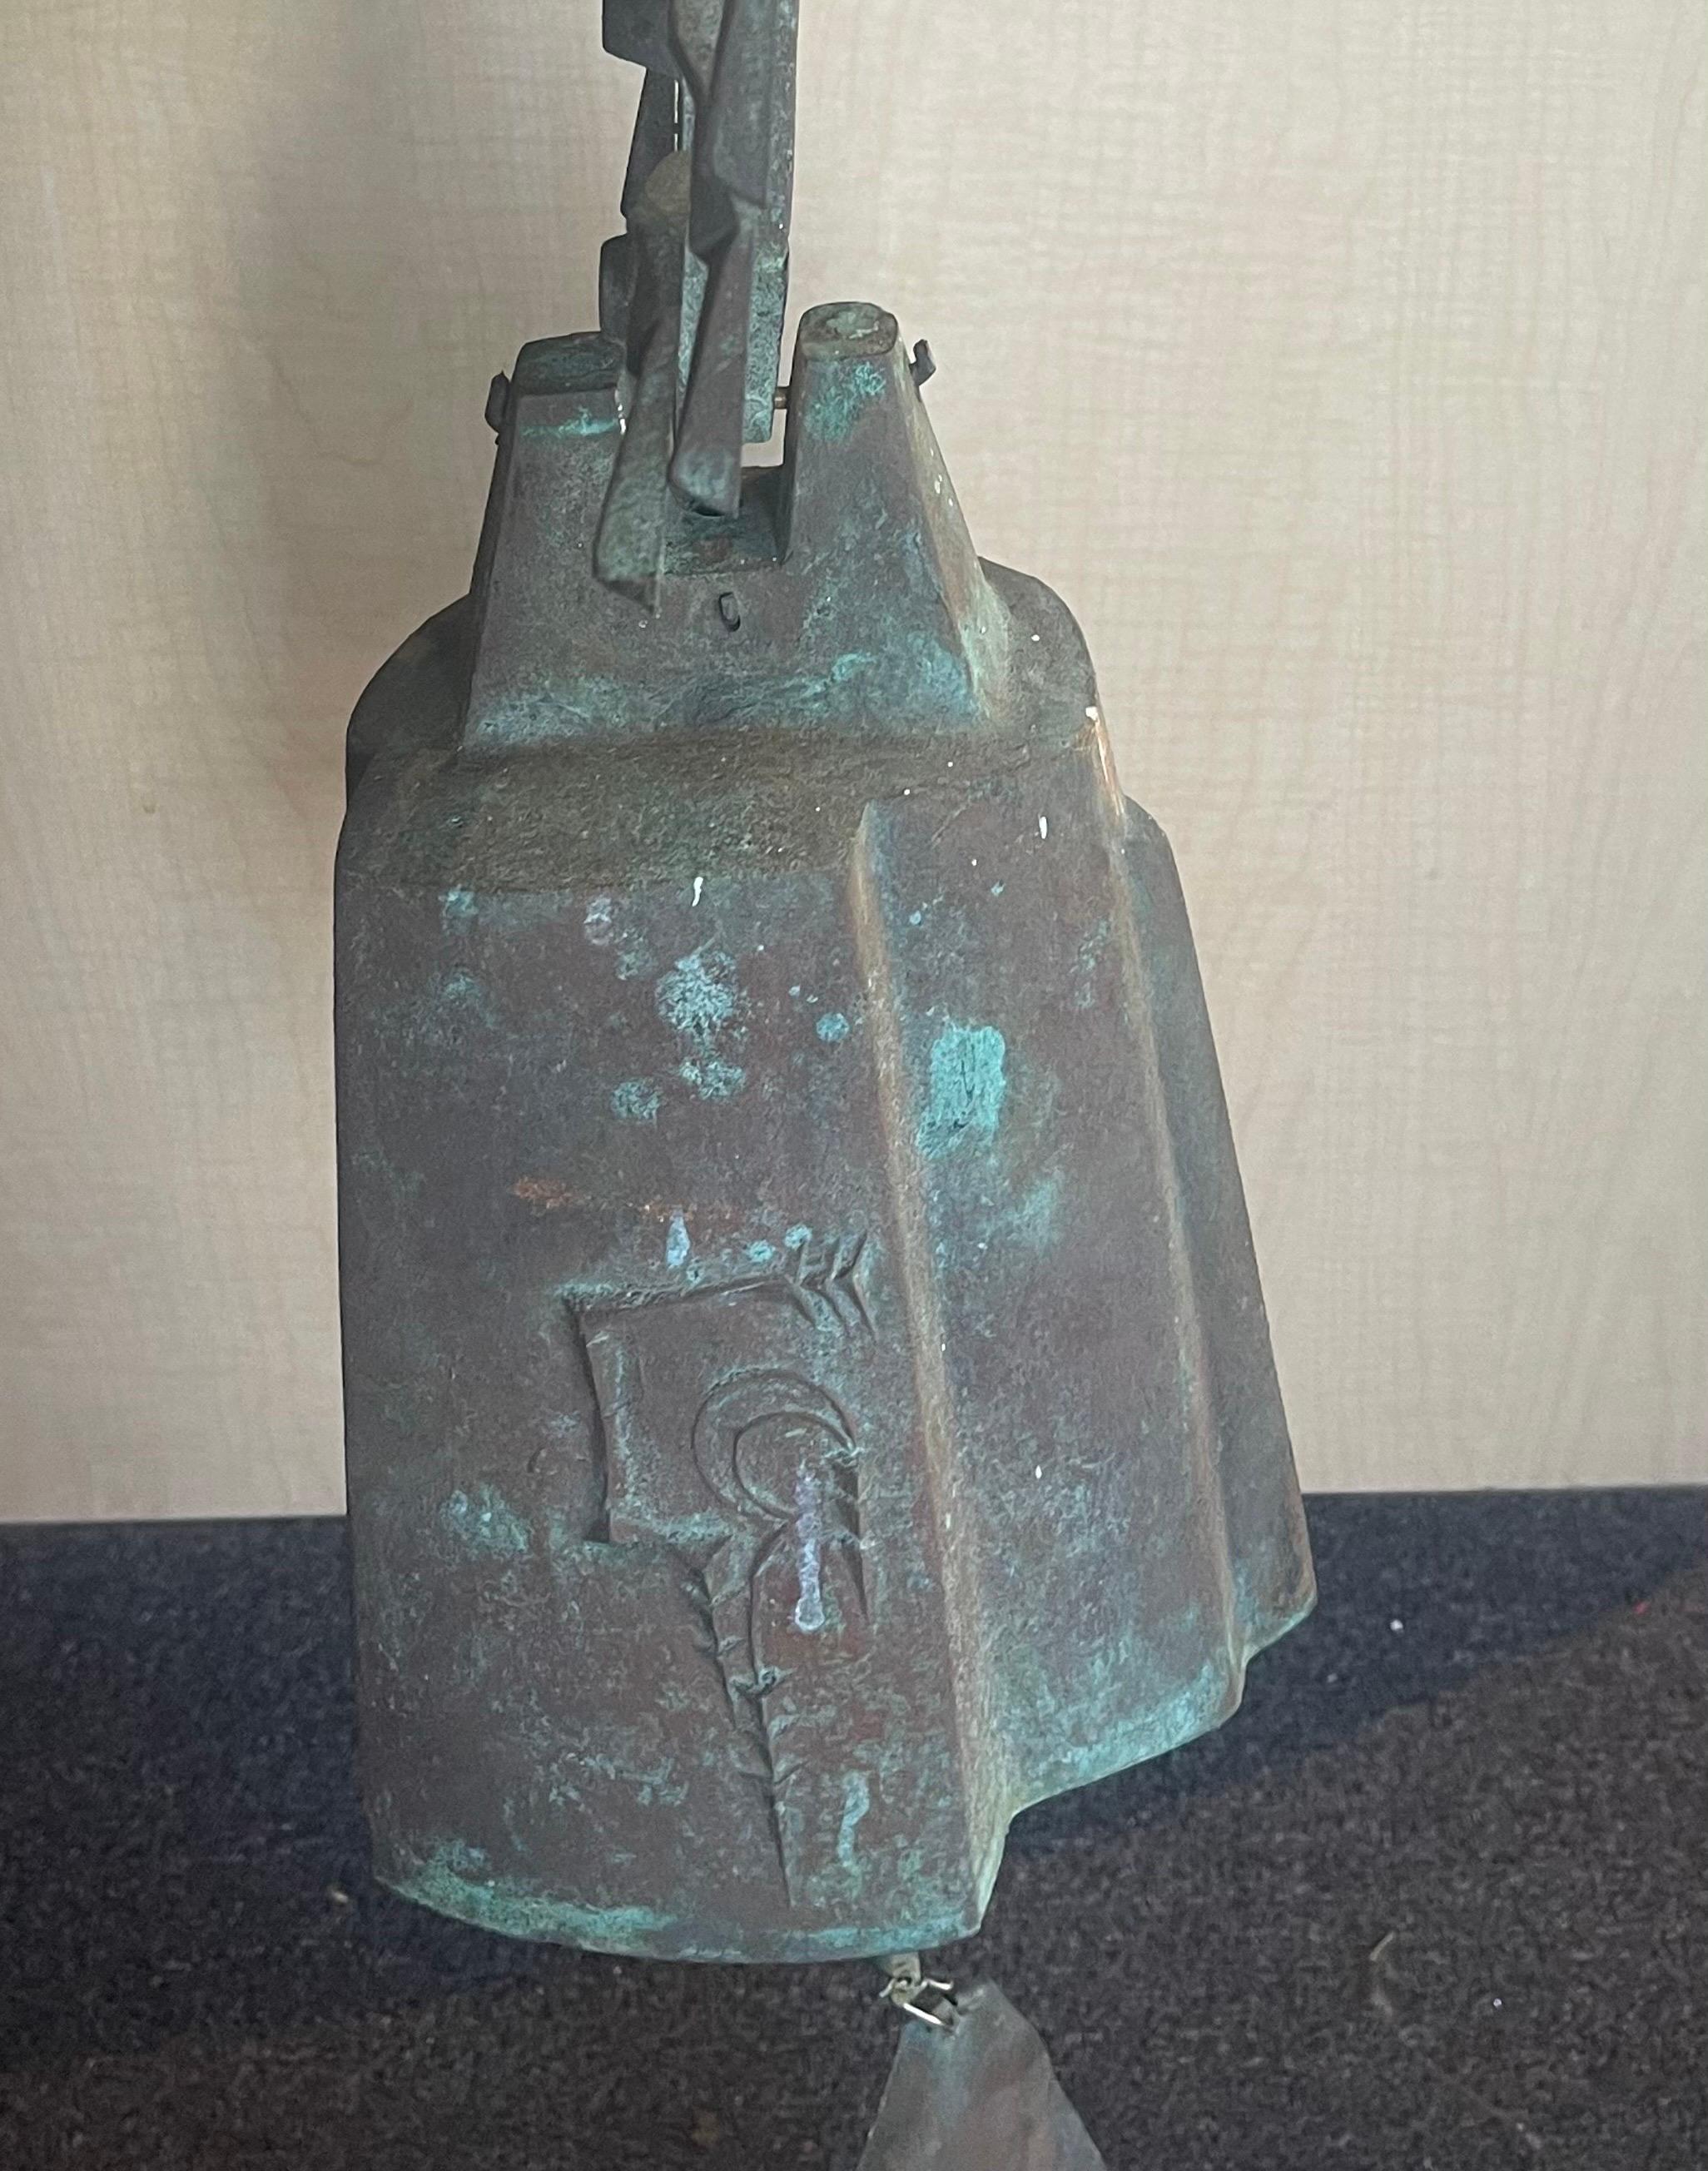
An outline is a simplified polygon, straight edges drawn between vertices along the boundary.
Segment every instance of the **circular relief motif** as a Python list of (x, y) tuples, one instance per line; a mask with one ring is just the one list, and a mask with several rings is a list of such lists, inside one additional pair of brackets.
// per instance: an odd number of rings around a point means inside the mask
[(798, 1510), (802, 1477), (824, 1475), (827, 1466), (848, 1469), (855, 1455), (852, 1429), (836, 1401), (817, 1385), (784, 1370), (758, 1370), (736, 1375), (711, 1389), (694, 1416), (691, 1443), (698, 1469), (716, 1498), (738, 1514), (759, 1513), (770, 1520), (792, 1519)]

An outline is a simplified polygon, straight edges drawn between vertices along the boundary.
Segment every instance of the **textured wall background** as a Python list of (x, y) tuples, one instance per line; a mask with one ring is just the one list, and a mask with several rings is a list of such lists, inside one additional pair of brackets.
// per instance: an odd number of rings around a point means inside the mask
[[(1083, 618), (1131, 789), (1170, 830), (1194, 909), (1305, 1481), (1363, 1488), (1704, 1476), (1708, 736), (1704, 730), (1702, 16), (1687, 0), (806, 0), (795, 298), (877, 298), (937, 350), (932, 410), (981, 547), (1056, 584)], [(599, 52), (592, 0), (9, 0), (0, 143), (5, 773), (0, 981), (0, 1515), (126, 1515), (330, 1509), (340, 1498), (327, 1016), (328, 886), (344, 717), (381, 656), (466, 582), (490, 457), (484, 390), (522, 338), (591, 321), (595, 243), (609, 228), (635, 79)]]

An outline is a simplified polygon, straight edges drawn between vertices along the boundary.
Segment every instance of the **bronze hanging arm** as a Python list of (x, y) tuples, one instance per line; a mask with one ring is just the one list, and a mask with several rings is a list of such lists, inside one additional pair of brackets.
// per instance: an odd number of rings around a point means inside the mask
[(731, 517), (739, 510), (743, 446), (768, 441), (773, 427), (787, 283), (798, 0), (604, 0), (603, 37), (607, 50), (646, 69), (623, 194), (626, 232), (607, 244), (601, 266), (601, 328), (624, 347), (624, 437), (607, 493), (595, 545), (595, 571), (602, 583), (647, 603), (653, 598), (672, 517), (672, 499), (710, 514)]

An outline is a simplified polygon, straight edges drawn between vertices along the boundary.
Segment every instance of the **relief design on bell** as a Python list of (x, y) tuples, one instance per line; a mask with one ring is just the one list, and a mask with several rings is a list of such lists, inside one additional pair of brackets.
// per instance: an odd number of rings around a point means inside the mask
[(829, 1678), (870, 1648), (871, 1603), (863, 1525), (862, 1443), (852, 1405), (876, 1337), (866, 1295), (867, 1242), (859, 1236), (816, 1245), (805, 1237), (740, 1271), (680, 1287), (569, 1296), (570, 1316), (592, 1406), (592, 1441), (601, 1500), (587, 1538), (603, 1546), (667, 1552), (681, 1570), (690, 1632), (706, 1661), (729, 1724), (731, 1756), (756, 1793), (786, 1892), (815, 1870), (833, 1836), (815, 1834), (795, 1782), (835, 1710)]

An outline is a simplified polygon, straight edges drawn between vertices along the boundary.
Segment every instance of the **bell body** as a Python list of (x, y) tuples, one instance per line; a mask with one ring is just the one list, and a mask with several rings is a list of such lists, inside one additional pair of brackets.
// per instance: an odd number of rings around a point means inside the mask
[(350, 1509), (356, 1561), (363, 1782), (381, 1876), (426, 1903), (503, 1932), (658, 1957), (798, 1960), (930, 1948), (977, 1927), (1018, 1809), (1190, 1739), (1234, 1708), (1248, 1659), (1309, 1605), (1309, 1562), (1239, 1179), (1180, 887), (1161, 833), (1116, 789), (1089, 660), (1066, 608), (1041, 585), (973, 557), (889, 318), (847, 308), (808, 317), (795, 367), (785, 464), (742, 521), (693, 524), (646, 619), (586, 576), (588, 533), (615, 443), (614, 357), (597, 338), (526, 349), (501, 415), (498, 473), (471, 598), (431, 621), (382, 670), (356, 714), (337, 901), (340, 1206)]

